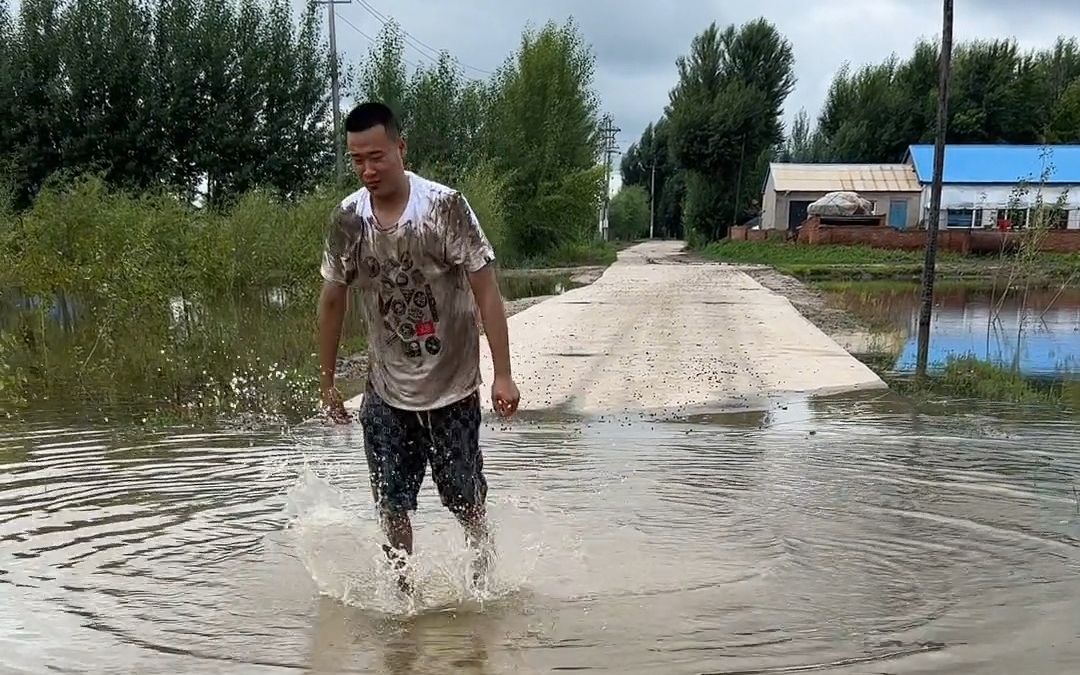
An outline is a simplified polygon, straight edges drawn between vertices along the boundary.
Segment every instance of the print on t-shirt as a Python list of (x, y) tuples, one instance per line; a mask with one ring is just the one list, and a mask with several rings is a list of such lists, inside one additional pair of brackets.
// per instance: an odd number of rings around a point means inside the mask
[[(380, 277), (378, 284), (378, 305), (383, 324), (388, 333), (386, 340), (387, 347), (399, 341), (404, 354), (410, 358), (420, 358), (425, 352), (433, 357), (441, 352), (441, 341), (438, 335), (439, 318), (437, 305), (431, 288), (420, 268), (414, 265), (411, 255), (406, 251), (400, 257), (392, 255), (381, 262), (372, 255), (364, 259), (363, 264), (370, 278)], [(409, 227), (412, 221), (407, 221), (404, 226)]]

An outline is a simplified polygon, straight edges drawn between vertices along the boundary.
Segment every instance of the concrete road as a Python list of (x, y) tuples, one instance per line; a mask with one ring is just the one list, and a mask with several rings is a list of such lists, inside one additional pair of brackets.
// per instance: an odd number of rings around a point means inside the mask
[[(831, 393), (886, 387), (882, 380), (796, 311), (787, 299), (768, 290), (743, 272), (718, 264), (696, 263), (681, 254), (680, 242), (650, 242), (626, 249), (597, 282), (547, 300), (509, 318), (514, 375), (522, 393), (522, 411), (558, 408), (577, 413), (658, 413), (753, 408), (796, 395)], [(483, 397), (490, 410), (491, 360), (485, 341), (482, 345)]]

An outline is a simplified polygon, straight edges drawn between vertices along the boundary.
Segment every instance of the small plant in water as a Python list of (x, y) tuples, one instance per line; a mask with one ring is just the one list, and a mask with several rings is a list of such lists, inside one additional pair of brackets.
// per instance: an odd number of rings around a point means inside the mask
[[(1068, 189), (1063, 189), (1054, 201), (1048, 204), (1043, 197), (1055, 169), (1050, 148), (1044, 148), (1040, 155), (1043, 165), (1038, 181), (1033, 185), (1027, 181), (1021, 181), (1012, 192), (1009, 203), (1009, 214), (1023, 214), (1023, 219), (1016, 237), (1003, 236), (998, 258), (1003, 263), (998, 269), (1009, 271), (1005, 282), (1001, 284), (1000, 273), (994, 275), (986, 333), (986, 353), (989, 358), (992, 331), (1003, 329), (1001, 313), (1010, 294), (1018, 296), (1016, 347), (1012, 368), (1019, 373), (1023, 339), (1032, 313), (1028, 304), (1033, 285), (1040, 274), (1045, 254), (1043, 250), (1048, 235), (1061, 225), (1063, 216), (1067, 217)], [(1057, 296), (1047, 306), (1033, 310), (1041, 316), (1050, 310), (1057, 297), (1073, 282), (1077, 275), (1075, 269), (1060, 286)], [(1016, 243), (1015, 255), (1008, 256), (1008, 252), (1011, 243)]]

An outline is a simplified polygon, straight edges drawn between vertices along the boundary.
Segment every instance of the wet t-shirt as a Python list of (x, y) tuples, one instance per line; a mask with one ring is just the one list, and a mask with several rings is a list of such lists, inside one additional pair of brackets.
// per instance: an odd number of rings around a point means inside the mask
[(456, 191), (407, 171), (410, 187), (409, 201), (398, 222), (380, 228), (374, 216), (368, 191), (363, 188), (341, 202), (332, 216), (321, 268), (322, 277), (330, 283), (360, 286), (363, 312), (369, 331), (369, 380), (376, 393), (388, 404), (406, 410), (429, 410), (449, 405), (473, 393), (481, 383), (479, 363), (479, 328), (476, 321), (475, 303), (467, 276), (495, 260), (494, 252), (466, 198)]

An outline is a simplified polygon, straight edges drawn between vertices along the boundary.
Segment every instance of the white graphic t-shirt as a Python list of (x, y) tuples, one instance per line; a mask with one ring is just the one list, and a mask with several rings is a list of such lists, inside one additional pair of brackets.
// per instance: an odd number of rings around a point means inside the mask
[(333, 212), (321, 267), (322, 278), (332, 283), (361, 287), (362, 309), (368, 328), (370, 382), (377, 395), (390, 405), (405, 410), (422, 411), (443, 407), (470, 395), (480, 385), (479, 332), (468, 274), (479, 270), (495, 260), (494, 252), (465, 196), (452, 189), (407, 171), (410, 188), (409, 202), (398, 222), (383, 229), (376, 224), (368, 191), (363, 188), (342, 201)]

